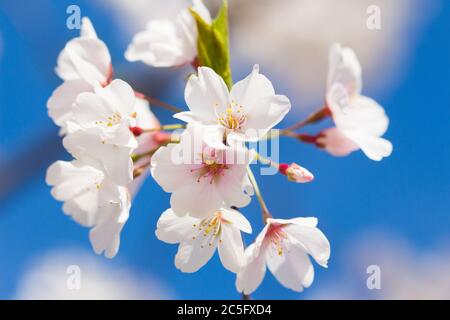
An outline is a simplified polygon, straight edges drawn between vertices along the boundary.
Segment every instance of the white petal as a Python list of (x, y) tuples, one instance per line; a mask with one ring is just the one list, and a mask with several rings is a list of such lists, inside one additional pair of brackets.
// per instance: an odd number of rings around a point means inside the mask
[(53, 186), (52, 195), (58, 200), (65, 201), (70, 199), (84, 190), (89, 189), (96, 190), (96, 183), (101, 183), (104, 176), (102, 172), (90, 166), (83, 165), (83, 164), (76, 161), (69, 162), (61, 161), (57, 161), (50, 166), (47, 171), (46, 180), (47, 184)]
[(220, 242), (218, 246), (218, 250), (221, 261), (224, 267), (231, 272), (238, 273), (243, 265), (244, 261), (244, 249), (241, 234), (238, 228), (232, 224), (226, 224), (222, 223), (220, 238)]
[(269, 79), (263, 75), (259, 73), (259, 66), (255, 65), (250, 75), (233, 85), (230, 95), (233, 100), (239, 105), (242, 105), (245, 109), (246, 112), (251, 113), (254, 111), (254, 108), (259, 107), (257, 102), (261, 99), (269, 97), (275, 95), (275, 91)]
[(119, 112), (123, 116), (128, 116), (132, 115), (135, 111), (135, 106), (136, 98), (133, 90), (129, 84), (124, 81), (119, 79), (115, 79), (107, 86), (103, 88), (98, 91), (98, 95), (106, 100), (109, 104), (113, 110)]
[(284, 286), (295, 291), (299, 292), (303, 291), (303, 287), (307, 288), (312, 284), (314, 277), (314, 269), (307, 255), (299, 245), (296, 245), (288, 239), (283, 239), (280, 244), (282, 249), (281, 254), (279, 254), (278, 248), (270, 246), (267, 250), (266, 254), (267, 260), (267, 265), (269, 269), (280, 283)]
[(349, 96), (361, 94), (362, 82), (362, 75), (361, 66), (353, 50), (349, 48), (344, 48), (338, 44), (334, 44), (330, 50), (329, 65), (330, 63), (327, 83), (329, 91), (334, 84), (339, 83), (344, 87)]
[(120, 242), (120, 234), (127, 219), (129, 214), (130, 204), (125, 187), (123, 188), (122, 197), (122, 201), (119, 203), (110, 203), (102, 206), (100, 209), (96, 226), (89, 232), (89, 238), (94, 250), (98, 254), (103, 254), (108, 258), (112, 258), (118, 253)]
[(84, 37), (93, 38), (98, 38), (95, 30), (90, 19), (87, 17), (83, 17), (82, 20), (81, 28), (80, 32), (80, 36)]
[(191, 76), (188, 81), (185, 90), (185, 99), (188, 106), (192, 113), (192, 117), (205, 124), (217, 124), (217, 119), (216, 112), (225, 111), (228, 105), (229, 99), (229, 95), (227, 87), (223, 79), (215, 73), (215, 71), (207, 67), (200, 67), (198, 70), (198, 76), (194, 75)]
[(278, 95), (273, 95), (273, 96), (262, 98), (257, 101), (257, 107), (251, 110), (247, 115), (248, 116), (247, 121), (244, 126), (244, 130), (249, 130), (245, 132), (246, 136), (251, 139), (261, 139), (271, 129), (280, 122), (281, 122), (290, 109), (291, 105), (289, 100), (286, 96)]
[(147, 29), (135, 35), (125, 54), (126, 59), (130, 61), (142, 61), (147, 64), (156, 67), (172, 67), (187, 64), (193, 61), (197, 53), (196, 43), (197, 41), (197, 30), (194, 20), (189, 11), (185, 10), (177, 16), (175, 21), (163, 19), (151, 21), (147, 24)]
[(315, 227), (311, 227), (307, 224), (301, 223), (295, 222), (297, 223), (290, 224), (285, 227), (284, 228), (289, 235), (301, 244), (305, 251), (311, 255), (316, 261), (316, 262), (325, 267), (326, 267), (330, 256), (330, 244), (328, 240), (325, 236), (319, 229)]
[(223, 218), (228, 221), (235, 227), (240, 230), (247, 233), (252, 233), (252, 228), (250, 223), (243, 214), (242, 214), (236, 210), (223, 208), (222, 210), (221, 208), (221, 213)]
[(106, 171), (117, 184), (125, 186), (133, 179), (132, 173), (133, 169), (133, 163), (131, 157), (132, 149), (127, 147), (120, 147), (116, 145), (112, 145), (105, 143), (101, 136), (96, 128), (91, 129), (80, 130), (65, 137), (63, 141), (64, 146), (76, 159), (92, 158), (100, 161)]
[(237, 276), (236, 281), (236, 287), (238, 292), (242, 292), (247, 295), (253, 293), (261, 283), (264, 277), (266, 271), (265, 252), (260, 252), (259, 248), (254, 244), (252, 244), (246, 248), (244, 256), (245, 256), (245, 263), (243, 267)]
[(81, 79), (71, 80), (65, 82), (56, 89), (52, 94), (47, 103), (48, 113), (52, 119), (58, 126), (62, 127), (62, 133), (66, 133), (66, 123), (72, 116), (72, 106), (75, 101), (77, 97), (80, 93), (85, 92), (93, 91), (92, 86), (87, 82)]
[(188, 240), (192, 237), (195, 232), (200, 220), (193, 218), (189, 216), (180, 217), (174, 214), (171, 209), (167, 209), (161, 216), (157, 222), (157, 226), (156, 235), (158, 239), (164, 242), (173, 244)]
[(205, 179), (201, 179), (200, 182), (185, 182), (185, 184), (173, 192), (170, 201), (171, 206), (175, 214), (182, 216), (188, 214), (194, 217), (202, 218), (213, 215), (215, 213), (221, 208), (223, 201), (221, 196), (218, 192), (216, 188)]
[(67, 45), (58, 57), (58, 64), (56, 70), (57, 75), (64, 80), (72, 80), (82, 78), (89, 82), (94, 81), (98, 83), (105, 83), (110, 76), (111, 68), (111, 58), (108, 50), (106, 46), (101, 40), (87, 37), (80, 38), (76, 38), (67, 43)]
[(201, 16), (203, 20), (209, 24), (212, 22), (211, 16), (209, 11), (205, 5), (204, 4), (202, 0), (193, 0), (193, 4), (192, 9), (196, 12)]
[(175, 257), (175, 266), (183, 272), (190, 273), (196, 272), (210, 260), (214, 253), (216, 249), (218, 241), (217, 237), (213, 235), (212, 231), (205, 236), (202, 234), (198, 235), (195, 239), (189, 242), (183, 243), (179, 245), (178, 251)]
[(168, 144), (167, 146), (158, 148), (158, 151), (153, 156), (151, 160), (151, 172), (152, 176), (161, 187), (167, 192), (172, 192), (182, 185), (187, 179), (192, 179), (189, 168), (181, 164), (174, 163), (175, 155), (180, 154), (180, 144)]

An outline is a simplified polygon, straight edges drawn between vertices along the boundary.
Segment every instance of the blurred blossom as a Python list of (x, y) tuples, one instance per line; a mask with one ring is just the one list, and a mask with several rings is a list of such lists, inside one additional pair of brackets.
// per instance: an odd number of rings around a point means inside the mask
[[(340, 42), (353, 48), (361, 60), (366, 80), (370, 78), (370, 85), (385, 90), (393, 86), (400, 75), (405, 62), (410, 55), (413, 37), (408, 36), (422, 25), (433, 5), (422, 8), (420, 0), (400, 0), (396, 1), (382, 0), (351, 0), (339, 1), (317, 0), (288, 0), (284, 1), (260, 0), (256, 6), (254, 1), (232, 1), (231, 11), (232, 38), (235, 42), (233, 47), (241, 55), (265, 65), (270, 65), (279, 75), (290, 74), (286, 84), (296, 91), (300, 90), (301, 107), (317, 108), (321, 105), (308, 105), (312, 103), (321, 103), (324, 98), (324, 87), (322, 83), (326, 77), (327, 59), (328, 51), (333, 42)], [(381, 10), (381, 30), (369, 30), (366, 23), (369, 16), (366, 9), (371, 5), (378, 5)], [(263, 33), (264, 37), (254, 35)], [(385, 76), (389, 69), (389, 77)]]
[[(377, 232), (349, 241), (353, 244), (347, 247), (344, 256), (340, 258), (342, 262), (342, 270), (339, 275), (329, 282), (324, 281), (318, 292), (308, 298), (315, 299), (386, 299), (390, 300), (403, 299), (417, 299), (421, 300), (432, 299), (450, 299), (450, 249), (441, 243), (433, 249), (425, 249), (419, 250), (406, 243), (402, 240), (388, 235), (382, 232)], [(378, 266), (381, 273), (381, 289), (369, 290), (366, 285), (367, 279), (371, 274), (366, 272), (369, 266)]]
[[(56, 299), (60, 300), (71, 299), (111, 299), (115, 300), (124, 299), (174, 299), (174, 294), (160, 280), (132, 269), (123, 265), (119, 267), (112, 265), (109, 261), (81, 251), (69, 250), (59, 250), (42, 255), (31, 263), (28, 268), (23, 274), (16, 291), (14, 299)], [(68, 286), (68, 280), (78, 268), (80, 272), (80, 285), (79, 289)]]
[[(417, 0), (351, 0), (339, 1), (317, 0), (287, 0), (281, 1), (271, 0), (245, 1), (229, 0), (230, 8), (230, 22), (233, 57), (233, 64), (245, 61), (252, 63), (256, 62), (276, 73), (281, 77), (289, 76), (285, 81), (294, 92), (299, 92), (302, 108), (316, 108), (321, 106), (315, 104), (323, 102), (325, 89), (323, 83), (326, 76), (328, 51), (333, 42), (340, 42), (344, 45), (354, 48), (361, 60), (365, 74), (365, 80), (370, 79), (371, 86), (384, 91), (391, 90), (400, 78), (414, 46), (413, 39), (435, 8), (436, 3)], [(186, 6), (186, 1), (178, 0), (171, 1), (149, 0), (108, 0), (108, 5), (112, 4), (117, 13), (127, 15), (130, 19), (120, 19), (132, 34), (144, 27), (148, 20), (158, 18), (174, 18), (179, 10)], [(372, 4), (378, 6), (381, 11), (381, 30), (370, 30), (367, 26), (367, 21), (370, 16), (367, 11)], [(208, 0), (204, 3), (212, 9), (213, 17), (220, 0)], [(389, 69), (389, 77), (385, 76)]]

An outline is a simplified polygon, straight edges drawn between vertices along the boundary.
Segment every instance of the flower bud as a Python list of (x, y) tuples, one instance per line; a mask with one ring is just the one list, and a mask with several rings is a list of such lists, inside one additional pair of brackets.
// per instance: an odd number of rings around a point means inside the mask
[(289, 165), (287, 164), (280, 164), (279, 167), (279, 172), (287, 176), (288, 180), (293, 182), (300, 183), (304, 183), (311, 182), (314, 178), (313, 174), (311, 172), (295, 163), (293, 163)]

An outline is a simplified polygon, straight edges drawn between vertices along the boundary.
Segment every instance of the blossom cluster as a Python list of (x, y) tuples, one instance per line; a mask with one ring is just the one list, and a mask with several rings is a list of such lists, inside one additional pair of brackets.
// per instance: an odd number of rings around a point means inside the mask
[[(148, 174), (170, 195), (170, 206), (157, 221), (156, 235), (161, 241), (179, 245), (174, 265), (183, 272), (195, 272), (205, 265), (217, 250), (224, 268), (236, 274), (237, 291), (249, 296), (263, 280), (267, 267), (283, 286), (299, 292), (313, 284), (314, 272), (310, 257), (326, 268), (330, 255), (329, 239), (317, 228), (318, 220), (312, 217), (285, 219), (274, 218), (264, 201), (251, 168), (256, 161), (273, 166), (290, 181), (300, 183), (313, 182), (313, 173), (297, 164), (278, 163), (261, 155), (249, 144), (282, 136), (292, 137), (314, 145), (336, 156), (343, 156), (360, 149), (371, 159), (378, 161), (392, 153), (392, 144), (382, 137), (389, 124), (383, 108), (373, 100), (362, 95), (361, 67), (354, 52), (335, 43), (330, 50), (330, 69), (327, 82), (326, 105), (306, 119), (282, 131), (271, 130), (282, 121), (291, 109), (290, 99), (276, 93), (271, 81), (255, 65), (247, 77), (231, 85), (210, 65), (203, 65), (199, 50), (200, 38), (196, 16), (207, 24), (215, 24), (209, 12), (200, 0), (194, 0), (192, 8), (182, 11), (175, 20), (157, 20), (149, 22), (146, 29), (134, 37), (124, 56), (130, 61), (139, 61), (154, 67), (179, 67), (191, 64), (196, 72), (187, 79), (184, 95), (188, 111), (177, 112), (173, 117), (183, 123), (162, 126), (150, 110), (149, 98), (137, 92), (123, 80), (114, 79), (110, 54), (105, 44), (98, 37), (89, 19), (84, 17), (80, 36), (68, 42), (58, 58), (56, 73), (65, 82), (54, 91), (48, 102), (48, 114), (60, 128), (64, 147), (74, 158), (71, 162), (57, 161), (47, 171), (47, 183), (52, 186), (52, 196), (64, 202), (63, 211), (81, 225), (91, 228), (89, 237), (95, 252), (111, 258), (117, 254), (120, 242), (120, 233), (128, 218), (133, 196)], [(252, 234), (252, 226), (240, 209), (249, 204), (254, 195), (259, 201), (265, 226), (253, 243), (245, 247), (241, 232)], [(329, 117), (336, 125), (315, 135), (308, 135), (296, 131)], [(171, 135), (165, 132), (174, 128), (183, 129)]]

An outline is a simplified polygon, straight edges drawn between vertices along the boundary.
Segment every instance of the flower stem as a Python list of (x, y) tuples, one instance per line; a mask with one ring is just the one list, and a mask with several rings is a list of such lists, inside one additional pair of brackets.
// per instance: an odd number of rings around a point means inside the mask
[(262, 211), (263, 222), (266, 223), (267, 218), (272, 218), (272, 216), (267, 207), (263, 198), (256, 180), (254, 175), (250, 167), (248, 165), (247, 170), (248, 176), (253, 187), (259, 203), (261, 207)]
[(268, 165), (270, 165), (277, 168), (279, 167), (279, 164), (277, 162), (273, 161), (270, 159), (263, 156), (259, 153), (256, 152), (256, 160), (263, 164)]
[(143, 99), (147, 101), (153, 106), (157, 106), (168, 110), (174, 113), (178, 113), (183, 111), (183, 110), (177, 107), (165, 102), (158, 99), (154, 97), (149, 96), (139, 92), (135, 91), (136, 98), (137, 97)]
[(169, 125), (165, 125), (153, 128), (148, 129), (144, 129), (143, 132), (147, 133), (151, 132), (162, 131), (174, 130), (178, 129), (182, 129), (186, 128), (186, 125), (184, 124), (171, 124)]
[(281, 131), (282, 136), (286, 132), (291, 132), (302, 128), (306, 126), (307, 125), (318, 122), (322, 120), (331, 115), (329, 108), (326, 106), (322, 107), (322, 108), (308, 116), (307, 118), (287, 128)]

